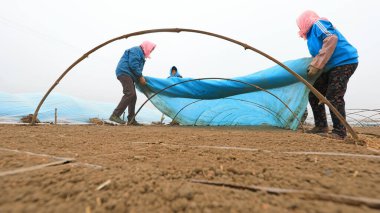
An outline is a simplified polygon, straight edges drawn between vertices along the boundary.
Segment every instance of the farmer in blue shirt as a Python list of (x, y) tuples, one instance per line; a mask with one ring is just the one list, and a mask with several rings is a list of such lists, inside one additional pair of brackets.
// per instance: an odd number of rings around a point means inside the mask
[[(297, 24), (300, 30), (299, 35), (306, 40), (309, 51), (313, 58), (308, 70), (308, 79), (316, 79), (314, 86), (320, 93), (326, 97), (342, 116), (346, 117), (345, 108), (345, 104), (344, 97), (349, 79), (355, 71), (358, 65), (358, 54), (356, 48), (351, 45), (346, 39), (333, 25), (330, 21), (325, 18), (320, 18), (315, 12), (308, 10), (301, 14), (297, 20)], [(328, 133), (328, 127), (324, 103), (319, 105), (319, 99), (313, 93), (309, 93), (309, 101), (314, 115), (315, 127), (308, 132), (312, 133)], [(339, 120), (335, 114), (330, 111), (331, 116), (333, 123), (332, 133), (326, 135), (332, 138), (339, 139), (343, 139), (347, 136), (345, 127)]]
[(145, 58), (150, 58), (150, 54), (154, 49), (156, 45), (149, 41), (145, 41), (139, 46), (133, 47), (125, 51), (118, 64), (116, 69), (116, 73), (117, 79), (121, 82), (123, 89), (123, 97), (111, 116), (109, 120), (116, 122), (120, 124), (126, 124), (120, 117), (128, 106), (128, 123), (134, 125), (138, 125), (137, 120), (132, 120), (135, 115), (135, 107), (137, 98), (136, 94), (135, 83), (137, 82), (144, 86), (146, 83), (145, 79), (142, 73), (145, 62)]

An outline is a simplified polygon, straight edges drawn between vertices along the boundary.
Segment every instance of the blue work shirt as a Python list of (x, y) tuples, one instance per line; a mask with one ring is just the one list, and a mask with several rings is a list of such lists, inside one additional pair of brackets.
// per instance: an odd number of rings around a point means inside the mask
[(326, 20), (319, 20), (313, 24), (307, 35), (307, 43), (310, 54), (314, 57), (318, 54), (323, 44), (323, 40), (327, 37), (332, 35), (336, 35), (338, 39), (336, 47), (331, 57), (325, 66), (328, 70), (338, 66), (356, 63), (358, 63), (358, 54), (357, 49), (350, 44), (346, 39), (332, 24), (332, 23)]
[(141, 76), (142, 78), (142, 73), (145, 62), (145, 57), (142, 49), (140, 46), (136, 46), (126, 50), (120, 60), (117, 66), (116, 71), (116, 76), (125, 75), (129, 75), (133, 80), (135, 83)]

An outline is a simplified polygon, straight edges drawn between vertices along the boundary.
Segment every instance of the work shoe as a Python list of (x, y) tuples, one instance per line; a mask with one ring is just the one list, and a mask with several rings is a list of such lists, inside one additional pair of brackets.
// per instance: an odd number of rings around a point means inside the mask
[(180, 125), (180, 123), (176, 121), (171, 121), (170, 124), (172, 126), (176, 126)]
[(310, 130), (306, 130), (306, 133), (316, 134), (321, 133), (328, 133), (329, 130), (328, 127), (318, 127), (316, 126)]
[(138, 123), (135, 119), (131, 122), (132, 121), (128, 121), (128, 125), (138, 126), (142, 126), (142, 124)]
[(342, 136), (335, 133), (319, 133), (321, 134), (317, 134), (323, 137), (325, 137), (337, 140), (344, 140), (347, 138), (344, 136)]
[(120, 119), (121, 118), (115, 115), (110, 115), (112, 116), (108, 119), (111, 121), (121, 124), (125, 124), (126, 122), (124, 120)]

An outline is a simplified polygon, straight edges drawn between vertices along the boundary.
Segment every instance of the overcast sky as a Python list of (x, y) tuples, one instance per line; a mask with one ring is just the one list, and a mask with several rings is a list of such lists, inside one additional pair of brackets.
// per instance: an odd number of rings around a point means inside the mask
[[(186, 1), (174, 0), (131, 1), (121, 0), (70, 0), (62, 1), (40, 0), (0, 0), (0, 91), (14, 93), (37, 92), (45, 92), (63, 71), (72, 63), (86, 52), (104, 41), (125, 34), (146, 29), (180, 27), (198, 29), (224, 35), (251, 45), (282, 61), (309, 56), (306, 42), (298, 36), (295, 20), (301, 12), (307, 9), (315, 10), (319, 15), (328, 18), (359, 51), (360, 63), (356, 72), (351, 78), (346, 96), (346, 108), (380, 108), (380, 70), (379, 66), (380, 32), (379, 28), (380, 14), (380, 0), (294, 0), (290, 1), (276, 0), (241, 0), (227, 1), (217, 0), (213, 1), (199, 0)], [(171, 66), (176, 65), (184, 77), (235, 77), (249, 74), (275, 64), (251, 51), (246, 51), (241, 47), (223, 40), (192, 33), (159, 33), (135, 37), (125, 40), (115, 42), (97, 51), (71, 71), (60, 83), (54, 91), (90, 100), (113, 102), (117, 103), (121, 96), (121, 86), (115, 76), (114, 70), (125, 49), (138, 45), (145, 40), (150, 40), (157, 44), (151, 60), (147, 60), (143, 75), (167, 78)], [(140, 95), (138, 104), (146, 98)]]

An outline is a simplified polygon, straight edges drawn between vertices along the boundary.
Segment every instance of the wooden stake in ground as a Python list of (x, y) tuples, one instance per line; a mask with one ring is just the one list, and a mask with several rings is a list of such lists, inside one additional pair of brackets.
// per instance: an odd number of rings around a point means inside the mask
[(57, 108), (55, 108), (55, 115), (54, 124), (57, 124)]

